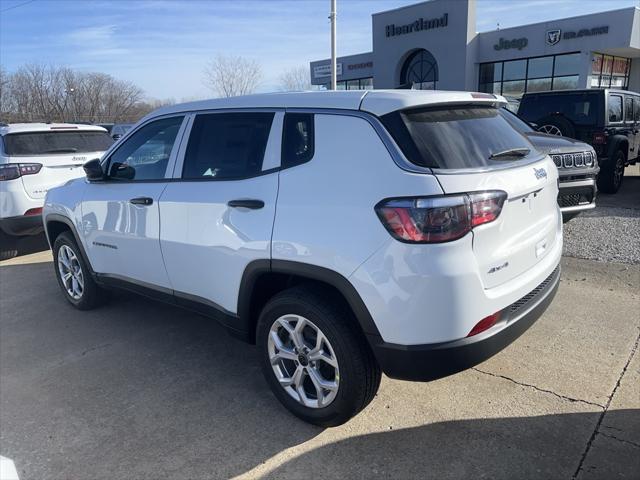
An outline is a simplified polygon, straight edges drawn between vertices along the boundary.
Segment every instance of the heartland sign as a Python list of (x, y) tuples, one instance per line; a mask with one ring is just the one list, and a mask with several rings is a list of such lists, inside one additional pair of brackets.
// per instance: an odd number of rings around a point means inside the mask
[(448, 24), (448, 13), (445, 13), (442, 17), (438, 18), (428, 19), (420, 18), (410, 24), (400, 25), (391, 24), (385, 26), (386, 37), (390, 37), (394, 36), (407, 34), (420, 31), (446, 27)]

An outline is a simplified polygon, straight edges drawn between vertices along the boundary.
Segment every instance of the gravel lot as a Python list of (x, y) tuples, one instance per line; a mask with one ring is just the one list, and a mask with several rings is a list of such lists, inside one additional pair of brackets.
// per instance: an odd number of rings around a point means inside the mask
[(629, 168), (622, 188), (617, 195), (598, 195), (596, 209), (583, 213), (564, 225), (564, 255), (579, 258), (608, 262), (632, 264), (640, 264), (640, 182), (639, 167)]

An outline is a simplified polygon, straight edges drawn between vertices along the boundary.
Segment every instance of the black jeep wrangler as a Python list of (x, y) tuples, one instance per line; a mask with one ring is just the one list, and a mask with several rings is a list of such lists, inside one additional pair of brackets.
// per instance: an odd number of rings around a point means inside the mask
[(528, 93), (523, 96), (517, 114), (527, 122), (536, 124), (539, 131), (550, 134), (571, 137), (590, 144), (595, 149), (600, 167), (598, 179), (598, 189), (606, 193), (616, 193), (622, 184), (625, 166), (633, 164), (640, 160), (640, 93), (610, 89), (585, 89), (583, 90), (564, 90)]

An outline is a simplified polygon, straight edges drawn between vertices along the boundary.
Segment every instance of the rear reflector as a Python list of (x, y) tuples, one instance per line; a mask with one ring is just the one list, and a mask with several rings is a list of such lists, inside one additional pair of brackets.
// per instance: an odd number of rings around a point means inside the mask
[(43, 208), (41, 207), (37, 208), (33, 208), (28, 210), (23, 214), (26, 216), (28, 216), (41, 215), (42, 213)]
[(487, 330), (496, 324), (500, 317), (501, 312), (497, 312), (488, 316), (478, 322), (469, 333), (466, 337), (471, 337), (480, 333)]

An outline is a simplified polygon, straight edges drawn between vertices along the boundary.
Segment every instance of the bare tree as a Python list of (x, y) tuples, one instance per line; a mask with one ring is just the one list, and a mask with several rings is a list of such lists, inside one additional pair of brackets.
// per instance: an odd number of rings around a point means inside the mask
[(311, 89), (310, 73), (308, 68), (301, 66), (292, 68), (282, 73), (279, 78), (280, 88), (284, 91), (302, 91)]
[(205, 85), (221, 97), (230, 97), (249, 94), (254, 92), (262, 79), (262, 69), (258, 62), (238, 56), (227, 56), (219, 55), (205, 67), (204, 74), (204, 81)]

